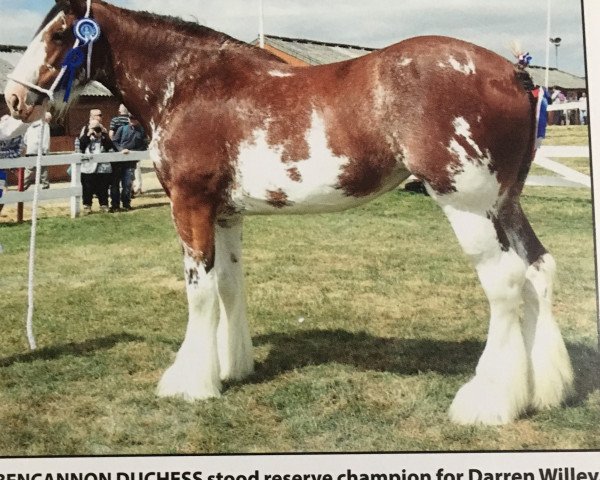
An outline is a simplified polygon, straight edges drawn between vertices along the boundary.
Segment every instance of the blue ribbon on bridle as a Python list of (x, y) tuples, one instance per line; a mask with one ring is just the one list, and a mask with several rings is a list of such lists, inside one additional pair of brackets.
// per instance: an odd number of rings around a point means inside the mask
[(72, 87), (77, 71), (83, 64), (85, 60), (85, 55), (81, 48), (82, 47), (75, 47), (68, 51), (63, 61), (62, 66), (66, 68), (64, 79), (65, 89), (64, 101), (67, 102), (70, 96)]
[(66, 68), (64, 80), (65, 88), (64, 102), (68, 102), (76, 75), (78, 70), (83, 64), (86, 59), (86, 55), (83, 48), (87, 47), (87, 74), (89, 79), (91, 64), (91, 57), (93, 45), (100, 36), (100, 28), (97, 22), (90, 18), (86, 17), (79, 20), (73, 27), (74, 33), (78, 41), (74, 47), (68, 51), (61, 66)]

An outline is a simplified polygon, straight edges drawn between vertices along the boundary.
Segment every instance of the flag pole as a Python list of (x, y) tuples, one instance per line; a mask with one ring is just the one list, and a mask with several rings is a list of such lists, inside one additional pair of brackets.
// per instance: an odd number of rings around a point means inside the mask
[(264, 48), (265, 44), (264, 37), (264, 21), (263, 19), (264, 15), (263, 4), (263, 0), (259, 0), (259, 44), (260, 48)]
[(550, 49), (551, 27), (551, 0), (547, 0), (547, 14), (546, 37), (545, 41), (546, 45), (546, 58), (545, 81), (545, 86), (547, 90), (549, 81), (549, 65)]

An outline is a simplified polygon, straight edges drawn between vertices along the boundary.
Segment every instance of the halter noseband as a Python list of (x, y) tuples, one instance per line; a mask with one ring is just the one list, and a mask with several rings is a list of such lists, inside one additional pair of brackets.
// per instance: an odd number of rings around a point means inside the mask
[[(68, 51), (64, 59), (59, 73), (49, 89), (45, 89), (26, 80), (20, 79), (11, 74), (7, 75), (8, 79), (45, 95), (52, 101), (54, 100), (54, 91), (57, 89), (66, 73), (70, 73), (66, 81), (66, 87), (64, 101), (68, 101), (76, 72), (83, 63), (84, 59), (80, 47), (88, 46), (87, 57), (87, 65), (86, 78), (89, 79), (91, 72), (91, 62), (93, 43), (100, 37), (100, 27), (94, 20), (90, 18), (91, 8), (91, 0), (87, 0), (87, 7), (85, 16), (76, 23), (73, 28), (76, 38), (72, 49)], [(46, 63), (45, 66), (50, 69), (55, 69), (57, 68)]]

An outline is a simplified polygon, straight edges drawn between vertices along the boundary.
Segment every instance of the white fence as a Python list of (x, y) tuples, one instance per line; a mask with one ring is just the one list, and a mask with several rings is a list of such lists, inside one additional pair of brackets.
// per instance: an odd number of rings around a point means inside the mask
[(568, 167), (552, 159), (559, 158), (589, 158), (589, 146), (542, 146), (536, 153), (534, 164), (538, 165), (559, 175), (559, 177), (541, 176), (530, 175), (527, 179), (526, 185), (537, 186), (555, 186), (578, 187), (584, 187), (591, 188), (591, 177)]
[[(82, 191), (80, 175), (81, 171), (81, 164), (85, 162), (119, 162), (143, 160), (148, 158), (148, 151), (131, 151), (127, 154), (119, 153), (85, 154), (78, 153), (64, 154), (52, 154), (42, 157), (42, 166), (61, 165), (71, 165), (71, 182), (69, 187), (59, 187), (53, 183), (53, 188), (39, 191), (38, 196), (40, 201), (57, 199), (70, 198), (71, 212), (71, 217), (75, 218), (79, 215)], [(585, 146), (544, 146), (538, 150), (534, 163), (559, 175), (558, 177), (544, 176), (529, 176), (526, 185), (541, 186), (591, 187), (591, 178), (588, 176), (550, 159), (570, 157), (579, 158), (589, 158), (589, 148)], [(34, 193), (32, 189), (22, 192), (5, 190), (3, 195), (0, 199), (0, 204), (8, 204), (32, 202)], [(13, 159), (0, 159), (0, 168), (7, 169), (35, 166), (37, 157), (21, 157)]]
[[(66, 198), (70, 198), (71, 212), (71, 218), (79, 216), (82, 191), (81, 182), (81, 164), (87, 162), (121, 162), (142, 160), (148, 158), (148, 151), (130, 151), (126, 154), (121, 152), (113, 153), (91, 154), (74, 153), (68, 154), (52, 154), (42, 157), (41, 166), (66, 165), (71, 165), (71, 182), (69, 187), (60, 187), (38, 191), (38, 197), (40, 201)], [(0, 200), (0, 204), (9, 204), (29, 202), (33, 200), (34, 193), (33, 188), (22, 192), (5, 190)], [(0, 168), (6, 169), (34, 167), (37, 161), (37, 157), (31, 156), (0, 160)]]

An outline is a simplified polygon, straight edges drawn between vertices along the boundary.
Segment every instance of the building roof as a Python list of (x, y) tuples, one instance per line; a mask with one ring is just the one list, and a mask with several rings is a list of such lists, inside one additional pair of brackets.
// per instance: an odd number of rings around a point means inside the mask
[[(331, 43), (304, 39), (292, 38), (269, 35), (265, 35), (265, 43), (284, 53), (292, 56), (310, 65), (317, 65), (352, 59), (369, 53), (377, 49), (337, 43)], [(549, 68), (549, 86), (564, 89), (586, 89), (586, 79), (554, 68)], [(537, 66), (530, 66), (528, 70), (536, 84), (545, 85), (545, 67)], [(254, 40), (253, 44), (258, 44), (258, 40)]]
[[(310, 65), (321, 65), (356, 58), (376, 50), (372, 48), (346, 44), (325, 42), (296, 38), (292, 38), (270, 35), (265, 35), (265, 43)], [(0, 96), (2, 95), (7, 82), (7, 77), (24, 53), (26, 46), (0, 45)], [(586, 79), (554, 68), (549, 68), (549, 86), (564, 89), (586, 89)], [(83, 90), (82, 96), (93, 96), (108, 97), (112, 95), (108, 89), (98, 82), (92, 80)], [(528, 70), (533, 78), (534, 84), (545, 85), (545, 68), (538, 66), (530, 66)], [(258, 39), (252, 43), (257, 44)]]
[[(265, 35), (265, 43), (310, 65), (318, 65), (336, 62), (356, 58), (362, 56), (377, 49), (346, 44), (325, 42), (294, 38), (290, 38), (270, 35)], [(258, 43), (257, 41), (252, 43)]]
[[(586, 78), (577, 76), (555, 68), (549, 68), (549, 87), (557, 87), (561, 89), (586, 89)], [(528, 71), (532, 77), (535, 84), (540, 85), (545, 85), (545, 67), (531, 65), (528, 69)]]
[[(0, 96), (2, 96), (7, 83), (7, 76), (14, 68), (26, 50), (26, 47), (10, 45), (0, 45)], [(102, 97), (108, 97), (113, 95), (111, 93), (106, 87), (100, 83), (95, 81), (92, 81), (85, 86), (81, 95), (83, 96)]]

